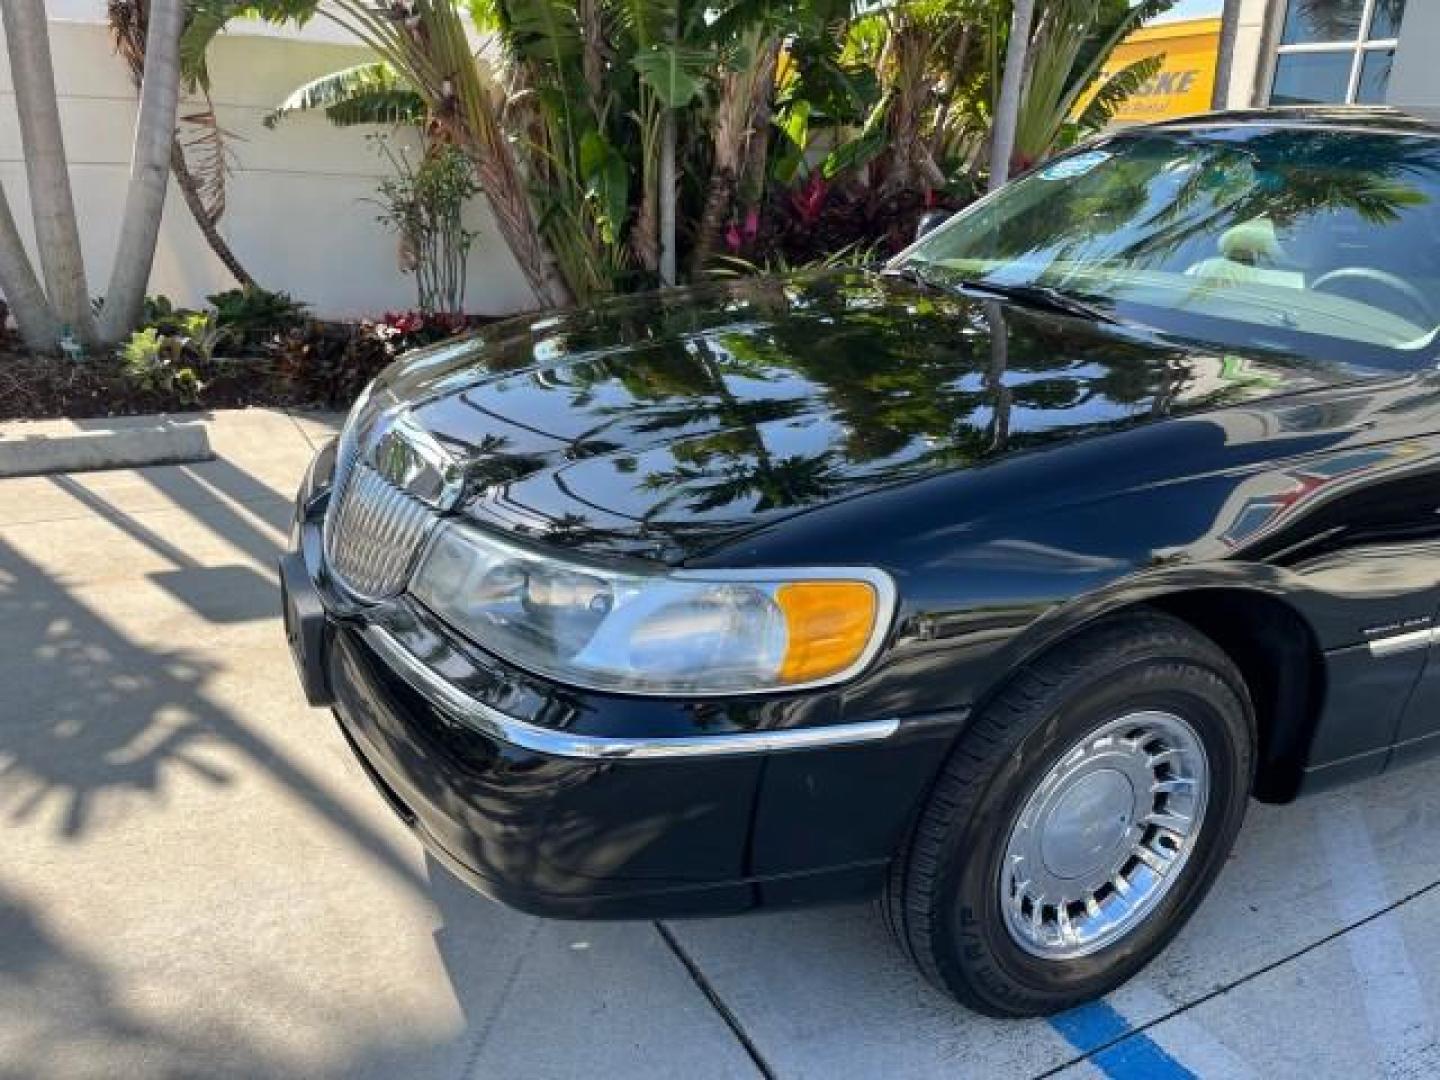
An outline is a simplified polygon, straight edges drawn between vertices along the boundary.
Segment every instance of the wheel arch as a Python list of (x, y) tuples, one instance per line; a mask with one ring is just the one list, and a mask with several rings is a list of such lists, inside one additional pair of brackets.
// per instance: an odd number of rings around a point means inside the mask
[(1235, 663), (1247, 685), (1255, 712), (1259, 740), (1254, 796), (1265, 802), (1289, 802), (1300, 788), (1308, 750), (1318, 724), (1324, 696), (1324, 659), (1310, 625), (1294, 607), (1268, 593), (1221, 588), (1162, 595), (1151, 600), (1148, 605), (1186, 622), (1218, 645)]
[(1215, 643), (1232, 660), (1244, 680), (1255, 711), (1258, 737), (1255, 797), (1265, 802), (1289, 802), (1298, 794), (1308, 751), (1324, 704), (1325, 673), (1323, 651), (1309, 621), (1284, 596), (1274, 568), (1255, 566), (1238, 573), (1222, 573), (1212, 580), (1196, 580), (1190, 575), (1090, 595), (1063, 605), (1042, 616), (1004, 650), (1007, 657), (994, 681), (974, 700), (977, 711), (1001, 692), (1019, 669), (1064, 642), (1084, 633), (1098, 621), (1134, 612), (1159, 611), (1180, 620)]

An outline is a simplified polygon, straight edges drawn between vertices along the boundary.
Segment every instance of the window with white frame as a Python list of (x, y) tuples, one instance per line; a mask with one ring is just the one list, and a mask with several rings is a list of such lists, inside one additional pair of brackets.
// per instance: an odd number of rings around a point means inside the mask
[(1337, 104), (1342, 103), (1383, 104), (1407, 0), (1284, 0), (1284, 21), (1275, 60), (1269, 98), (1271, 105)]

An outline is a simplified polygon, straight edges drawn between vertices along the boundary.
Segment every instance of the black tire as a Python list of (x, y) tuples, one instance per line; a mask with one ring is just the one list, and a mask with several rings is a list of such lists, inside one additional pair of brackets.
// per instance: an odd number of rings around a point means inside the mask
[[(1245, 684), (1235, 666), (1215, 644), (1179, 620), (1157, 613), (1137, 613), (1105, 619), (1021, 670), (961, 735), (892, 870), (881, 913), (897, 940), (931, 982), (966, 1005), (987, 1015), (1013, 1017), (1051, 1014), (1105, 994), (1129, 979), (1165, 947), (1200, 904), (1227, 858), (1244, 817), (1255, 766), (1255, 723)], [(1064, 752), (1106, 721), (1131, 709), (1160, 706), (1183, 717), (1200, 737), (1209, 764), (1211, 789), (1195, 846), (1167, 895), (1128, 934), (1092, 955), (1063, 960), (1036, 957), (1015, 944), (1000, 909), (999, 876), (1011, 825), (1030, 793)]]

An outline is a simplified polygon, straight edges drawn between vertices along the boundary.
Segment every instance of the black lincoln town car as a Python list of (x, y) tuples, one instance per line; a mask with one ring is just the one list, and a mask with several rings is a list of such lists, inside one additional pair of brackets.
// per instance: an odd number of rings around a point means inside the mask
[(1440, 746), (1440, 125), (1415, 112), (1334, 109), (1215, 115), (1115, 133), (1048, 162), (934, 230), (882, 270), (727, 282), (513, 321), (403, 358), (372, 385), (305, 479), (283, 575), (287, 627), (308, 699), (328, 706), (373, 783), (437, 858), (482, 892), (525, 911), (574, 918), (685, 917), (876, 895), (898, 942), (931, 980), (967, 1004), (997, 1016), (1051, 1012), (1113, 989), (1158, 953), (1197, 907), (1227, 858), (1251, 795), (1268, 802), (1383, 771)]

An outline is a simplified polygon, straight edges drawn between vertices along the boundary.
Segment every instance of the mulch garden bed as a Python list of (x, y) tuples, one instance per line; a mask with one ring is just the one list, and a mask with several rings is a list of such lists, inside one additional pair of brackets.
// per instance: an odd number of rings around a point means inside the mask
[(295, 384), (277, 376), (274, 360), (265, 357), (214, 361), (198, 396), (142, 388), (127, 376), (118, 361), (109, 357), (92, 357), (79, 361), (0, 351), (0, 421), (21, 419), (96, 418), (194, 410), (198, 408), (240, 408), (254, 406), (342, 407), (345, 402), (309, 401)]
[[(372, 323), (333, 323), (314, 320), (268, 339), (252, 355), (239, 357), (189, 355), (177, 363), (192, 371), (200, 386), (146, 384), (129, 374), (117, 355), (98, 355), (75, 359), (34, 356), (18, 349), (14, 336), (0, 342), (0, 420), (69, 418), (82, 419), (182, 411), (252, 407), (347, 408), (363, 387), (401, 353), (445, 338), (453, 330), (411, 329)], [(471, 319), (469, 329), (491, 320)]]

